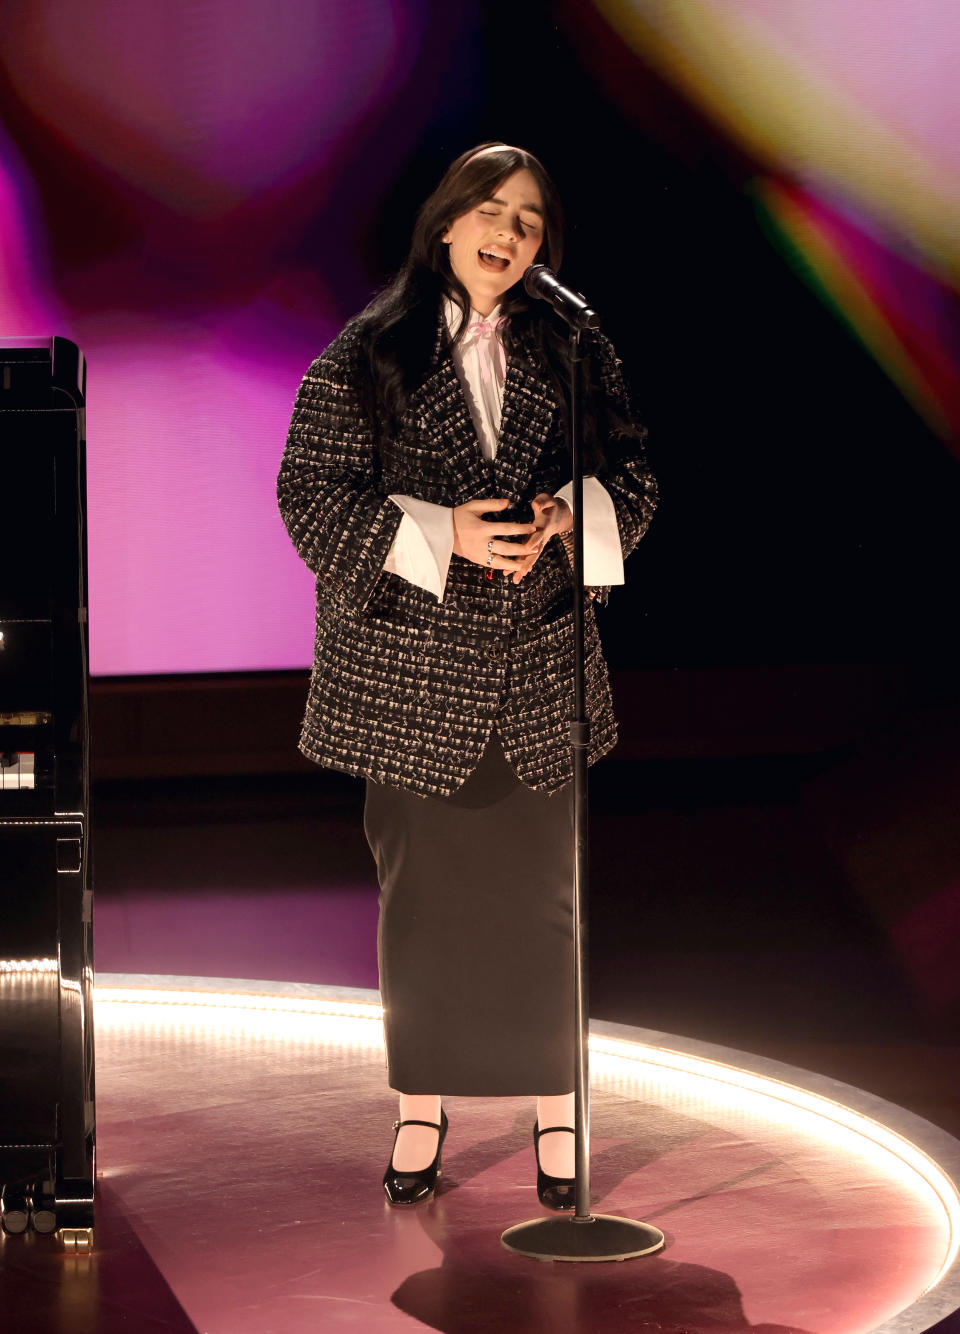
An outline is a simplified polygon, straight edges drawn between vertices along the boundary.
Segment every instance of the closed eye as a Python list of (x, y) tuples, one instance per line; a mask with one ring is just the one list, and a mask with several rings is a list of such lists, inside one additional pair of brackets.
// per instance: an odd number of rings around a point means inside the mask
[[(529, 222), (518, 218), (517, 222), (524, 232), (532, 233), (539, 231), (539, 226), (538, 222), (534, 221)], [(497, 210), (477, 209), (478, 213), (482, 216), (499, 217), (501, 213)]]

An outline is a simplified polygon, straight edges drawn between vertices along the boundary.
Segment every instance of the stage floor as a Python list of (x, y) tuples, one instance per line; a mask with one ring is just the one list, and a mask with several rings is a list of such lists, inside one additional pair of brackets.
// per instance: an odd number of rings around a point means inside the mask
[(911, 1114), (835, 1081), (706, 1044), (618, 1025), (592, 1025), (592, 1200), (595, 1211), (645, 1219), (663, 1229), (668, 1242), (661, 1254), (617, 1264), (545, 1264), (509, 1253), (499, 1241), (505, 1227), (539, 1214), (531, 1136), (534, 1100), (450, 1098), (442, 1184), (434, 1201), (407, 1211), (388, 1207), (379, 1183), (390, 1149), (395, 1106), (386, 1081), (376, 994), (360, 989), (101, 974), (96, 1015), (100, 1192), (95, 1248), (91, 1257), (67, 1257), (49, 1237), (3, 1238), (4, 1315), (68, 1334), (196, 1330), (204, 1334), (292, 1334), (340, 1329), (581, 1334), (591, 1330), (788, 1334), (902, 1334), (929, 1329), (960, 1306), (960, 1142)]

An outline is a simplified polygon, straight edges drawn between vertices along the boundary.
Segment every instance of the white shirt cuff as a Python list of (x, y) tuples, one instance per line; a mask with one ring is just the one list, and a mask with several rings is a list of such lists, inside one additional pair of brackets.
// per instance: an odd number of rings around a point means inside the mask
[[(614, 505), (607, 490), (595, 477), (587, 476), (583, 481), (584, 585), (596, 587), (625, 583), (622, 550)], [(573, 509), (573, 485), (572, 481), (555, 493), (556, 497), (563, 500)]]
[(390, 499), (402, 510), (404, 514), (384, 563), (384, 570), (393, 573), (434, 594), (438, 601), (442, 601), (454, 540), (452, 508), (400, 495), (389, 495)]

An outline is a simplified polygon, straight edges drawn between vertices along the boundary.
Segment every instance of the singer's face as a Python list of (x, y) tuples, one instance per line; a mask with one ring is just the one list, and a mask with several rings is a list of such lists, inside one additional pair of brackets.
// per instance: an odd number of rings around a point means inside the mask
[(492, 197), (455, 219), (448, 227), (442, 238), (449, 247), (450, 264), (453, 272), (470, 294), (472, 307), (482, 316), (489, 315), (506, 291), (522, 278), (524, 272), (534, 261), (543, 239), (543, 203), (535, 177), (526, 169), (519, 169), (496, 186)]

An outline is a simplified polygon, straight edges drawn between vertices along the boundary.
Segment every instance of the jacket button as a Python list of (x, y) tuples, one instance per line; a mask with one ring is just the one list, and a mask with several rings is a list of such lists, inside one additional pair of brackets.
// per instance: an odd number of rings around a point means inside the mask
[(496, 661), (502, 658), (504, 653), (503, 646), (499, 643), (491, 643), (488, 648), (488, 656), (495, 661)]

